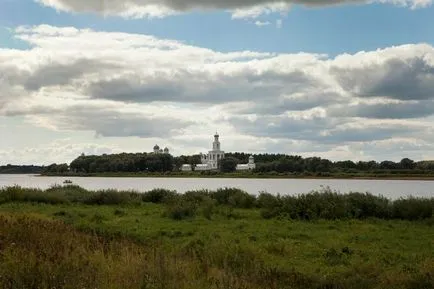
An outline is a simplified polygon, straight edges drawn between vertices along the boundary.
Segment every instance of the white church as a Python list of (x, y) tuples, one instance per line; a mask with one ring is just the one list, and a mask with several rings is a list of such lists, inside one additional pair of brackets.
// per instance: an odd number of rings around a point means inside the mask
[(153, 153), (156, 154), (169, 154), (169, 149), (167, 147), (163, 149), (160, 149), (159, 145), (157, 144), (156, 144), (153, 149)]
[[(197, 164), (194, 168), (195, 171), (201, 171), (218, 170), (218, 161), (225, 157), (225, 152), (221, 150), (221, 144), (219, 140), (219, 135), (217, 132), (214, 136), (214, 140), (212, 144), (212, 149), (205, 154), (201, 153), (201, 164)], [(235, 170), (250, 170), (255, 169), (256, 166), (254, 160), (253, 156), (250, 155), (248, 164), (238, 164)], [(183, 164), (181, 168), (182, 171), (192, 171), (193, 169), (190, 164)]]

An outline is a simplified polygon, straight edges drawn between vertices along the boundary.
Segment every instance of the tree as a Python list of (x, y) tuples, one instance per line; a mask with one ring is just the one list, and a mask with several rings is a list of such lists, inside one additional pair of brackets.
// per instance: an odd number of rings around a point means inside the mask
[(414, 169), (416, 165), (413, 160), (412, 160), (408, 158), (404, 158), (400, 161), (400, 165), (402, 169), (407, 169), (409, 170)]
[(234, 172), (236, 169), (237, 164), (237, 160), (235, 158), (227, 157), (228, 158), (221, 159), (219, 163), (220, 171), (223, 172)]

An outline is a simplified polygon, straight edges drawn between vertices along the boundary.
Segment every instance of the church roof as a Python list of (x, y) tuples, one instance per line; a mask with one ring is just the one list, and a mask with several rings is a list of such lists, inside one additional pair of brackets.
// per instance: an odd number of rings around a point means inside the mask
[(155, 150), (160, 149), (160, 147), (156, 144), (154, 147)]

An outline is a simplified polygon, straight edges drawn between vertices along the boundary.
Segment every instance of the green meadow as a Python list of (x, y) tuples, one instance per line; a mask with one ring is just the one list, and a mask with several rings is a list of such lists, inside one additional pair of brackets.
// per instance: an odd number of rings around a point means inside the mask
[(194, 191), (181, 195), (165, 190), (155, 190), (145, 193), (109, 191), (91, 192), (75, 186), (53, 187), (46, 191), (16, 187), (0, 189), (0, 288), (247, 288), (325, 288), (434, 288), (434, 221), (433, 216), (434, 200), (410, 198), (392, 201), (382, 197), (356, 193), (341, 195), (328, 190), (292, 197), (265, 195), (253, 196), (239, 190), (227, 188), (214, 191)]

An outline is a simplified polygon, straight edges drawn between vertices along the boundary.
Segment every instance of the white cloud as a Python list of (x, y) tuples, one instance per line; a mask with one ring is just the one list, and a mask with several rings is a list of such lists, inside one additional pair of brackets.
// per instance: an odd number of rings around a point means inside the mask
[(274, 13), (278, 13), (285, 14), (289, 11), (290, 7), (290, 3), (280, 2), (276, 2), (278, 3), (273, 3), (262, 5), (256, 5), (246, 8), (238, 8), (232, 11), (232, 18), (234, 19), (257, 18), (260, 16), (264, 15), (268, 15)]
[(432, 4), (432, 0), (276, 0), (222, 0), (218, 1), (204, 0), (107, 0), (103, 1), (99, 0), (35, 0), (43, 5), (54, 8), (59, 11), (76, 12), (90, 12), (99, 13), (105, 15), (115, 15), (132, 18), (154, 17), (163, 17), (188, 11), (199, 10), (231, 10), (233, 18), (255, 18), (263, 14), (278, 13), (286, 13), (292, 4), (304, 5), (309, 7), (318, 6), (353, 4), (378, 2), (408, 7), (412, 9), (427, 7)]
[(412, 9), (426, 8), (427, 7), (431, 5), (432, 5), (432, 0), (378, 0), (376, 1), (372, 1), (375, 2), (384, 3), (396, 5), (404, 7), (409, 7)]
[[(398, 139), (411, 140), (414, 146), (403, 146), (403, 152), (419, 150), (418, 155), (429, 155), (426, 144), (434, 141), (433, 121), (434, 107), (434, 48), (426, 44), (400, 46), (330, 58), (325, 55), (304, 53), (290, 54), (261, 53), (250, 51), (219, 52), (174, 41), (145, 35), (93, 31), (88, 29), (64, 28), (43, 25), (35, 27), (20, 27), (15, 30), (16, 37), (32, 45), (30, 50), (0, 49), (0, 116), (8, 118), (23, 118), (32, 125), (56, 132), (75, 132), (91, 133), (101, 141), (100, 146), (109, 146), (111, 138), (147, 141), (164, 140), (176, 154), (195, 153), (209, 148), (209, 135), (218, 129), (225, 140), (226, 150), (268, 151), (307, 154), (318, 152), (330, 156), (329, 151), (340, 150), (334, 156), (372, 157), (379, 154), (375, 149), (375, 145)], [(0, 150), (11, 152), (1, 144)], [(402, 82), (406, 85), (397, 89)]]
[(259, 27), (267, 26), (271, 24), (271, 22), (267, 21), (262, 21), (256, 20), (254, 24)]

